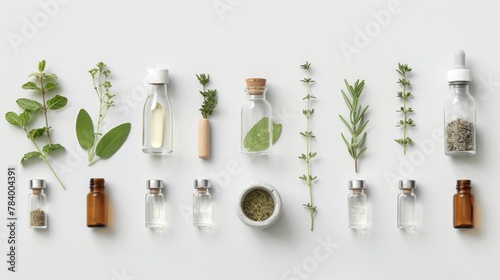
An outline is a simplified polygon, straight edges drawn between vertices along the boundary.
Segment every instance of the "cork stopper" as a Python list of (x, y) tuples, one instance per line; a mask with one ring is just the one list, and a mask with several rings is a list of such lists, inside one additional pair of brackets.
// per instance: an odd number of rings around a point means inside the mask
[(262, 95), (264, 92), (265, 91), (266, 79), (262, 78), (247, 78), (246, 81), (247, 90), (250, 95)]

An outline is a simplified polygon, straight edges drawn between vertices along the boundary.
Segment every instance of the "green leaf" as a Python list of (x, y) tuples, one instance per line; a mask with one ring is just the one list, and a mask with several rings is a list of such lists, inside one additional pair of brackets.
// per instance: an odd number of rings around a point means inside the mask
[(119, 150), (128, 137), (131, 129), (131, 123), (124, 123), (112, 129), (102, 137), (96, 147), (96, 155), (103, 159), (106, 159), (110, 157)]
[(66, 99), (68, 98), (59, 95), (55, 95), (52, 99), (47, 100), (47, 105), (48, 109), (53, 110), (58, 110), (66, 106), (68, 100)]
[[(243, 142), (243, 146), (247, 151), (252, 152), (256, 152), (263, 151), (269, 148), (271, 144), (270, 141), (270, 134), (271, 126), (272, 122), (270, 121), (268, 117), (264, 117), (253, 126), (247, 133)], [(274, 139), (274, 132), (273, 137)]]
[(42, 136), (46, 131), (46, 128), (44, 127), (42, 128), (32, 129), (28, 134), (28, 138), (33, 140), (38, 137)]
[(273, 122), (273, 145), (278, 141), (281, 135), (282, 131), (282, 124), (278, 124)]
[(41, 92), (41, 89), (35, 84), (37, 83), (32, 82), (28, 82), (22, 85), (22, 87), (23, 89), (28, 90), (35, 90), (39, 92)]
[(30, 121), (32, 113), (30, 111), (26, 110), (19, 115), (21, 123), (21, 127), (25, 128), (29, 121)]
[(78, 114), (76, 122), (76, 132), (78, 141), (80, 145), (83, 149), (87, 150), (93, 146), (95, 140), (94, 133), (94, 128), (92, 120), (89, 114), (83, 109), (81, 109)]
[(7, 112), (5, 115), (5, 119), (11, 124), (13, 125), (22, 127), (22, 123), (21, 119), (19, 115), (13, 112)]
[(34, 100), (29, 99), (25, 98), (20, 98), (16, 100), (16, 102), (22, 109), (32, 111), (30, 112), (35, 112), (42, 109), (42, 104)]
[(38, 68), (39, 72), (43, 72), (45, 68), (46, 63), (45, 60), (42, 60), (42, 61), (38, 63)]
[(48, 144), (44, 146), (42, 150), (44, 154), (45, 153), (46, 154), (51, 152), (54, 151), (61, 149), (65, 149), (64, 148), (62, 145), (58, 144)]
[(57, 87), (58, 85), (58, 83), (47, 83), (44, 87), (45, 92), (49, 92), (48, 91), (53, 89)]
[(21, 160), (21, 164), (23, 164), (27, 159), (34, 158), (39, 158), (43, 159), (45, 157), (40, 152), (36, 151), (32, 151), (25, 154)]

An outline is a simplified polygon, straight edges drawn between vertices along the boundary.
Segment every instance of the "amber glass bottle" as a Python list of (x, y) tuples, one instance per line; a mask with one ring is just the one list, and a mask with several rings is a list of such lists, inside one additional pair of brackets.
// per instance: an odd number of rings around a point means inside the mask
[(471, 188), (470, 183), (471, 185), (471, 180), (457, 180), (457, 192), (453, 198), (453, 224), (454, 228), (470, 228), (474, 227), (473, 217), (473, 213), (474, 197), (470, 192)]
[(90, 191), (87, 197), (87, 227), (106, 227), (108, 222), (108, 203), (106, 194), (104, 192), (104, 184), (105, 180), (102, 178), (90, 178)]

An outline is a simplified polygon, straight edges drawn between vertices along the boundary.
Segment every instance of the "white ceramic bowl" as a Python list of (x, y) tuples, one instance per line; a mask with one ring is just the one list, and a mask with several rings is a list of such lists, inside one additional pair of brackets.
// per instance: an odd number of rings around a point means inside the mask
[[(282, 211), (282, 207), (281, 198), (278, 191), (271, 185), (266, 183), (258, 182), (260, 183), (253, 183), (246, 187), (242, 189), (237, 199), (236, 206), (236, 212), (240, 220), (245, 224), (252, 227), (261, 228), (266, 228), (272, 225), (278, 220), (281, 215)], [(242, 204), (247, 194), (251, 191), (257, 189), (262, 189), (270, 194), (274, 202), (274, 210), (271, 216), (267, 219), (263, 221), (256, 221), (251, 219), (246, 216), (242, 208)]]

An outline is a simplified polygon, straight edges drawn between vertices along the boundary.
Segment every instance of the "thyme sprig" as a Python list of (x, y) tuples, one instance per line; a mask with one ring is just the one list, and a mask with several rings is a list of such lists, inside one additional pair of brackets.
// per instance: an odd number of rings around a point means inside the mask
[(415, 126), (413, 119), (408, 117), (408, 114), (414, 112), (412, 108), (407, 106), (407, 99), (413, 96), (411, 92), (407, 91), (411, 84), (407, 77), (407, 73), (413, 70), (406, 64), (402, 64), (398, 63), (398, 69), (395, 70), (403, 77), (397, 81), (403, 88), (403, 90), (397, 93), (397, 97), (401, 98), (403, 102), (403, 106), (397, 111), (403, 113), (403, 119), (398, 121), (395, 127), (403, 127), (403, 137), (395, 140), (398, 143), (403, 146), (403, 152), (405, 156), (407, 150), (407, 146), (413, 143), (413, 140), (407, 136), (407, 128)]
[(198, 80), (202, 86), (202, 91), (200, 91), (200, 93), (203, 97), (204, 99), (201, 107), (199, 110), (204, 118), (207, 119), (211, 116), (218, 102), (217, 90), (215, 89), (210, 89), (206, 90), (205, 86), (209, 83), (211, 77), (207, 74), (196, 74), (196, 76)]
[[(350, 112), (349, 117), (349, 123), (339, 114), (340, 119), (345, 125), (351, 135), (351, 140), (347, 141), (346, 137), (341, 133), (342, 138), (346, 145), (349, 153), (354, 160), (355, 168), (355, 172), (358, 173), (358, 160), (363, 155), (367, 148), (363, 146), (367, 133), (363, 131), (370, 120), (364, 120), (364, 115), (369, 106), (368, 105), (363, 108), (359, 103), (360, 96), (364, 87), (364, 79), (360, 83), (359, 78), (352, 87), (345, 79), (344, 82), (350, 96), (347, 96), (343, 90), (341, 90), (342, 96)], [(361, 132), (363, 133), (360, 139)]]
[(306, 204), (302, 204), (308, 209), (310, 216), (310, 230), (313, 231), (314, 229), (314, 216), (317, 210), (317, 208), (313, 203), (312, 191), (313, 181), (317, 179), (317, 176), (312, 176), (311, 173), (310, 160), (317, 156), (317, 152), (310, 152), (310, 143), (311, 139), (315, 139), (316, 137), (313, 133), (310, 128), (310, 121), (311, 117), (314, 113), (314, 108), (311, 107), (311, 100), (317, 98), (310, 93), (310, 86), (316, 82), (309, 77), (310, 73), (310, 68), (311, 64), (306, 61), (305, 64), (299, 66), (306, 71), (306, 77), (300, 81), (306, 86), (306, 96), (302, 99), (307, 101), (306, 109), (303, 110), (303, 114), (305, 115), (306, 119), (306, 130), (299, 133), (306, 139), (306, 149), (305, 153), (302, 153), (298, 158), (303, 160), (306, 165), (306, 174), (304, 174), (299, 178), (303, 180), (306, 184), (308, 188), (309, 196), (309, 202)]

